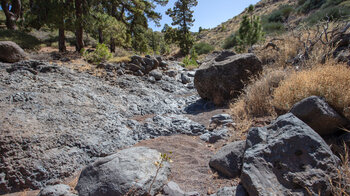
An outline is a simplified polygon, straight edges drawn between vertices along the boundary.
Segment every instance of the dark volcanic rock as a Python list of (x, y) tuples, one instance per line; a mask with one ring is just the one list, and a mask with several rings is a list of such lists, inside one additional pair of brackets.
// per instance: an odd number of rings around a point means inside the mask
[(27, 55), (20, 46), (19, 46), (15, 43), (11, 41), (0, 41), (0, 62), (13, 63), (20, 61), (25, 59)]
[[(117, 150), (135, 144), (140, 140), (162, 136), (182, 133), (192, 135), (201, 135), (206, 131), (204, 126), (194, 122), (184, 116), (188, 110), (188, 106), (198, 102), (198, 108), (202, 104), (206, 104), (195, 94), (195, 90), (189, 89), (175, 78), (164, 76), (162, 80), (155, 83), (148, 80), (148, 76), (137, 77), (133, 75), (120, 75), (110, 83), (86, 73), (80, 73), (67, 68), (40, 61), (23, 61), (15, 64), (0, 64), (0, 134), (0, 194), (31, 189), (39, 189), (48, 185), (57, 184), (57, 181), (70, 177), (84, 166), (99, 158), (112, 154)], [(139, 118), (146, 120), (132, 120)]]
[(228, 129), (224, 127), (224, 128), (207, 132), (200, 136), (200, 140), (201, 138), (202, 140), (210, 143), (214, 143), (221, 139), (223, 139), (229, 136), (228, 131)]
[(167, 180), (167, 178), (170, 173), (170, 168), (168, 162), (163, 162), (163, 167), (161, 167), (156, 178), (157, 168), (154, 161), (160, 161), (160, 154), (158, 151), (144, 147), (134, 147), (132, 148), (126, 149), (104, 158), (99, 159), (95, 162), (87, 166), (81, 173), (76, 189), (79, 193), (80, 196), (88, 196), (92, 195), (97, 196), (106, 196), (110, 195), (117, 196), (122, 196), (127, 194), (132, 189), (131, 195), (145, 195), (148, 191), (155, 177), (150, 194), (154, 195), (159, 192)]
[(238, 142), (233, 142), (221, 148), (211, 159), (209, 163), (210, 166), (217, 171), (222, 174), (228, 177), (233, 178), (240, 176), (243, 162), (243, 156), (245, 149), (245, 141), (236, 141)]
[(270, 125), (262, 128), (252, 128), (248, 133), (246, 147), (247, 148), (244, 155), (241, 182), (246, 189), (250, 196), (265, 195), (309, 195), (309, 193), (313, 195), (331, 195), (330, 184), (330, 180), (334, 180), (337, 175), (337, 168), (339, 160), (332, 152), (329, 147), (319, 135), (307, 125), (292, 114), (288, 113), (280, 117)]
[(342, 127), (347, 126), (348, 122), (345, 118), (341, 117), (336, 111), (327, 104), (325, 100), (320, 97), (314, 96), (306, 98), (299, 102), (294, 105), (290, 111), (292, 113), (297, 117), (307, 124), (315, 131), (322, 136), (325, 135), (330, 135), (338, 131)]
[(159, 70), (152, 70), (149, 74), (149, 75), (154, 77), (156, 79), (154, 80), (158, 80), (157, 81), (162, 79), (163, 75)]
[(194, 80), (195, 87), (200, 96), (204, 99), (212, 100), (215, 104), (220, 105), (225, 103), (235, 97), (242, 90), (244, 86), (244, 82), (248, 81), (250, 77), (255, 75), (262, 70), (261, 62), (254, 54), (248, 53), (250, 54), (240, 54), (226, 57), (223, 61), (212, 61), (203, 65), (196, 72)]

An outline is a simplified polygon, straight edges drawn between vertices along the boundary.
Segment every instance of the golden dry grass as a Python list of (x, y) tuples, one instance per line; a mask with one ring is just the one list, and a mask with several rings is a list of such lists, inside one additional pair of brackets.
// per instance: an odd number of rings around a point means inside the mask
[(332, 189), (333, 195), (338, 196), (349, 196), (350, 194), (350, 169), (349, 152), (349, 148), (344, 142), (343, 146), (338, 146), (338, 150), (339, 148), (341, 149), (340, 156), (341, 160), (341, 164), (338, 170), (337, 171), (337, 176), (338, 180), (336, 181), (334, 181), (330, 180), (331, 187)]
[(274, 37), (277, 41), (272, 41), (278, 48), (278, 50), (275, 49), (271, 47), (266, 48), (267, 44), (274, 39), (270, 37), (266, 38), (266, 41), (260, 47), (256, 52), (256, 55), (260, 58), (263, 63), (269, 65), (269, 67), (288, 67), (289, 65), (288, 61), (297, 56), (299, 51), (302, 46), (300, 42), (289, 33)]
[(324, 97), (329, 104), (336, 110), (348, 118), (350, 118), (350, 69), (346, 66), (334, 63), (328, 63), (324, 65), (314, 66), (313, 68), (291, 74), (273, 93), (273, 106), (283, 111), (287, 111), (296, 103), (303, 99), (313, 95)]
[(253, 118), (260, 117), (271, 116), (275, 116), (275, 111), (272, 105), (272, 96), (274, 89), (278, 87), (279, 83), (288, 75), (289, 71), (285, 69), (274, 69), (270, 68), (264, 70), (260, 77), (252, 78), (249, 85), (246, 86), (242, 94), (236, 101), (230, 105), (231, 113), (235, 120), (238, 129), (244, 132), (249, 129), (252, 124)]
[(123, 56), (121, 57), (114, 57), (107, 62), (112, 63), (123, 63), (121, 62), (127, 63), (125, 62), (130, 62), (131, 60), (130, 56)]

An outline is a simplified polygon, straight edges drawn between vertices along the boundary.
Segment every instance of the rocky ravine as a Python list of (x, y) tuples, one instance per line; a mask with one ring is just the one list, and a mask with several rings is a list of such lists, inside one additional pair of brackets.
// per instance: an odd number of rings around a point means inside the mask
[[(0, 190), (0, 194), (18, 191), (28, 188), (35, 189), (51, 184), (55, 184), (60, 180), (72, 175), (86, 165), (101, 157), (111, 154), (124, 147), (132, 145), (141, 140), (180, 133), (191, 135), (201, 135), (207, 132), (206, 127), (183, 116), (187, 113), (194, 113), (210, 105), (201, 100), (193, 87), (193, 73), (186, 71), (175, 63), (170, 64), (169, 68), (175, 70), (176, 76), (172, 77), (165, 75), (158, 82), (146, 75), (141, 77), (130, 75), (121, 75), (111, 83), (85, 73), (79, 73), (67, 68), (39, 61), (23, 61), (15, 64), (0, 64)], [(181, 82), (181, 75), (188, 75), (192, 81), (186, 85)]]

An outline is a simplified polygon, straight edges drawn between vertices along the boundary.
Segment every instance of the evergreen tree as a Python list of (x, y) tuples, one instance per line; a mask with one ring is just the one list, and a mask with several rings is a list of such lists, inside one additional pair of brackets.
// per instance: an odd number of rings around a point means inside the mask
[(235, 50), (239, 52), (244, 52), (248, 46), (249, 47), (250, 47), (259, 41), (263, 39), (264, 33), (262, 27), (261, 22), (259, 17), (253, 15), (254, 7), (253, 5), (250, 5), (248, 9), (247, 8), (248, 14), (243, 16), (238, 32), (237, 32), (226, 39), (223, 48), (227, 49), (235, 46)]
[(177, 44), (178, 39), (177, 37), (179, 33), (176, 31), (178, 30), (171, 27), (167, 24), (165, 24), (162, 30), (163, 36), (164, 34), (164, 39), (167, 44), (169, 44), (169, 45), (174, 43)]
[(75, 4), (75, 15), (76, 19), (75, 22), (75, 26), (76, 44), (76, 51), (80, 52), (83, 47), (84, 47), (83, 36), (83, 0), (74, 0)]
[(193, 18), (193, 10), (190, 9), (198, 4), (197, 0), (177, 0), (174, 5), (173, 9), (168, 9), (166, 13), (166, 14), (170, 16), (173, 20), (172, 25), (177, 26), (179, 26), (178, 31), (177, 40), (182, 53), (185, 55), (189, 54), (189, 52), (192, 47), (194, 43), (194, 39), (190, 31), (189, 30), (195, 20)]
[(253, 5), (250, 5), (248, 9), (248, 15), (243, 16), (243, 19), (240, 25), (240, 27), (238, 31), (238, 46), (235, 48), (240, 52), (245, 50), (247, 48), (245, 47), (250, 47), (254, 44), (263, 39), (264, 33), (262, 27), (261, 22), (259, 17), (253, 15), (254, 7)]
[(62, 52), (66, 51), (65, 38), (65, 30), (69, 29), (73, 29), (74, 8), (73, 3), (72, 5), (72, 0), (31, 0), (30, 3), (30, 9), (25, 15), (26, 21), (26, 25), (34, 28), (39, 29), (43, 26), (46, 26), (52, 29), (52, 30), (57, 29), (59, 30), (59, 51)]

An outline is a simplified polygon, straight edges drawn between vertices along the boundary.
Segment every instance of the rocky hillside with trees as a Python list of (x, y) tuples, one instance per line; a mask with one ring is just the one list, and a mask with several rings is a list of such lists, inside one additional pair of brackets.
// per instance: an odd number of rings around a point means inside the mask
[[(266, 34), (266, 35), (271, 36), (282, 34), (302, 24), (311, 25), (311, 26), (322, 20), (329, 18), (331, 20), (337, 20), (346, 18), (349, 14), (350, 10), (350, 2), (346, 0), (322, 0), (318, 1), (308, 0), (261, 0), (254, 6), (253, 15), (260, 17), (261, 23)], [(229, 40), (238, 30), (243, 17), (249, 12), (249, 7), (240, 14), (212, 29), (200, 29), (198, 36), (199, 42), (206, 42), (219, 48), (229, 48), (229, 46), (225, 46)]]
[(161, 15), (155, 11), (155, 6), (168, 4), (166, 0), (142, 1), (48, 0), (0, 0), (4, 15), (0, 15), (0, 145), (0, 195), (78, 196), (146, 196), (193, 196), (206, 195), (215, 196), (302, 195), (341, 196), (350, 194), (350, 67), (350, 28), (348, 0), (263, 0), (246, 8), (243, 13), (211, 30), (202, 29), (197, 34), (189, 31), (194, 22), (193, 9), (199, 2), (195, 0), (179, 0), (165, 13), (173, 19), (171, 26), (165, 25), (162, 32), (155, 32), (147, 26), (149, 21), (159, 22)]

